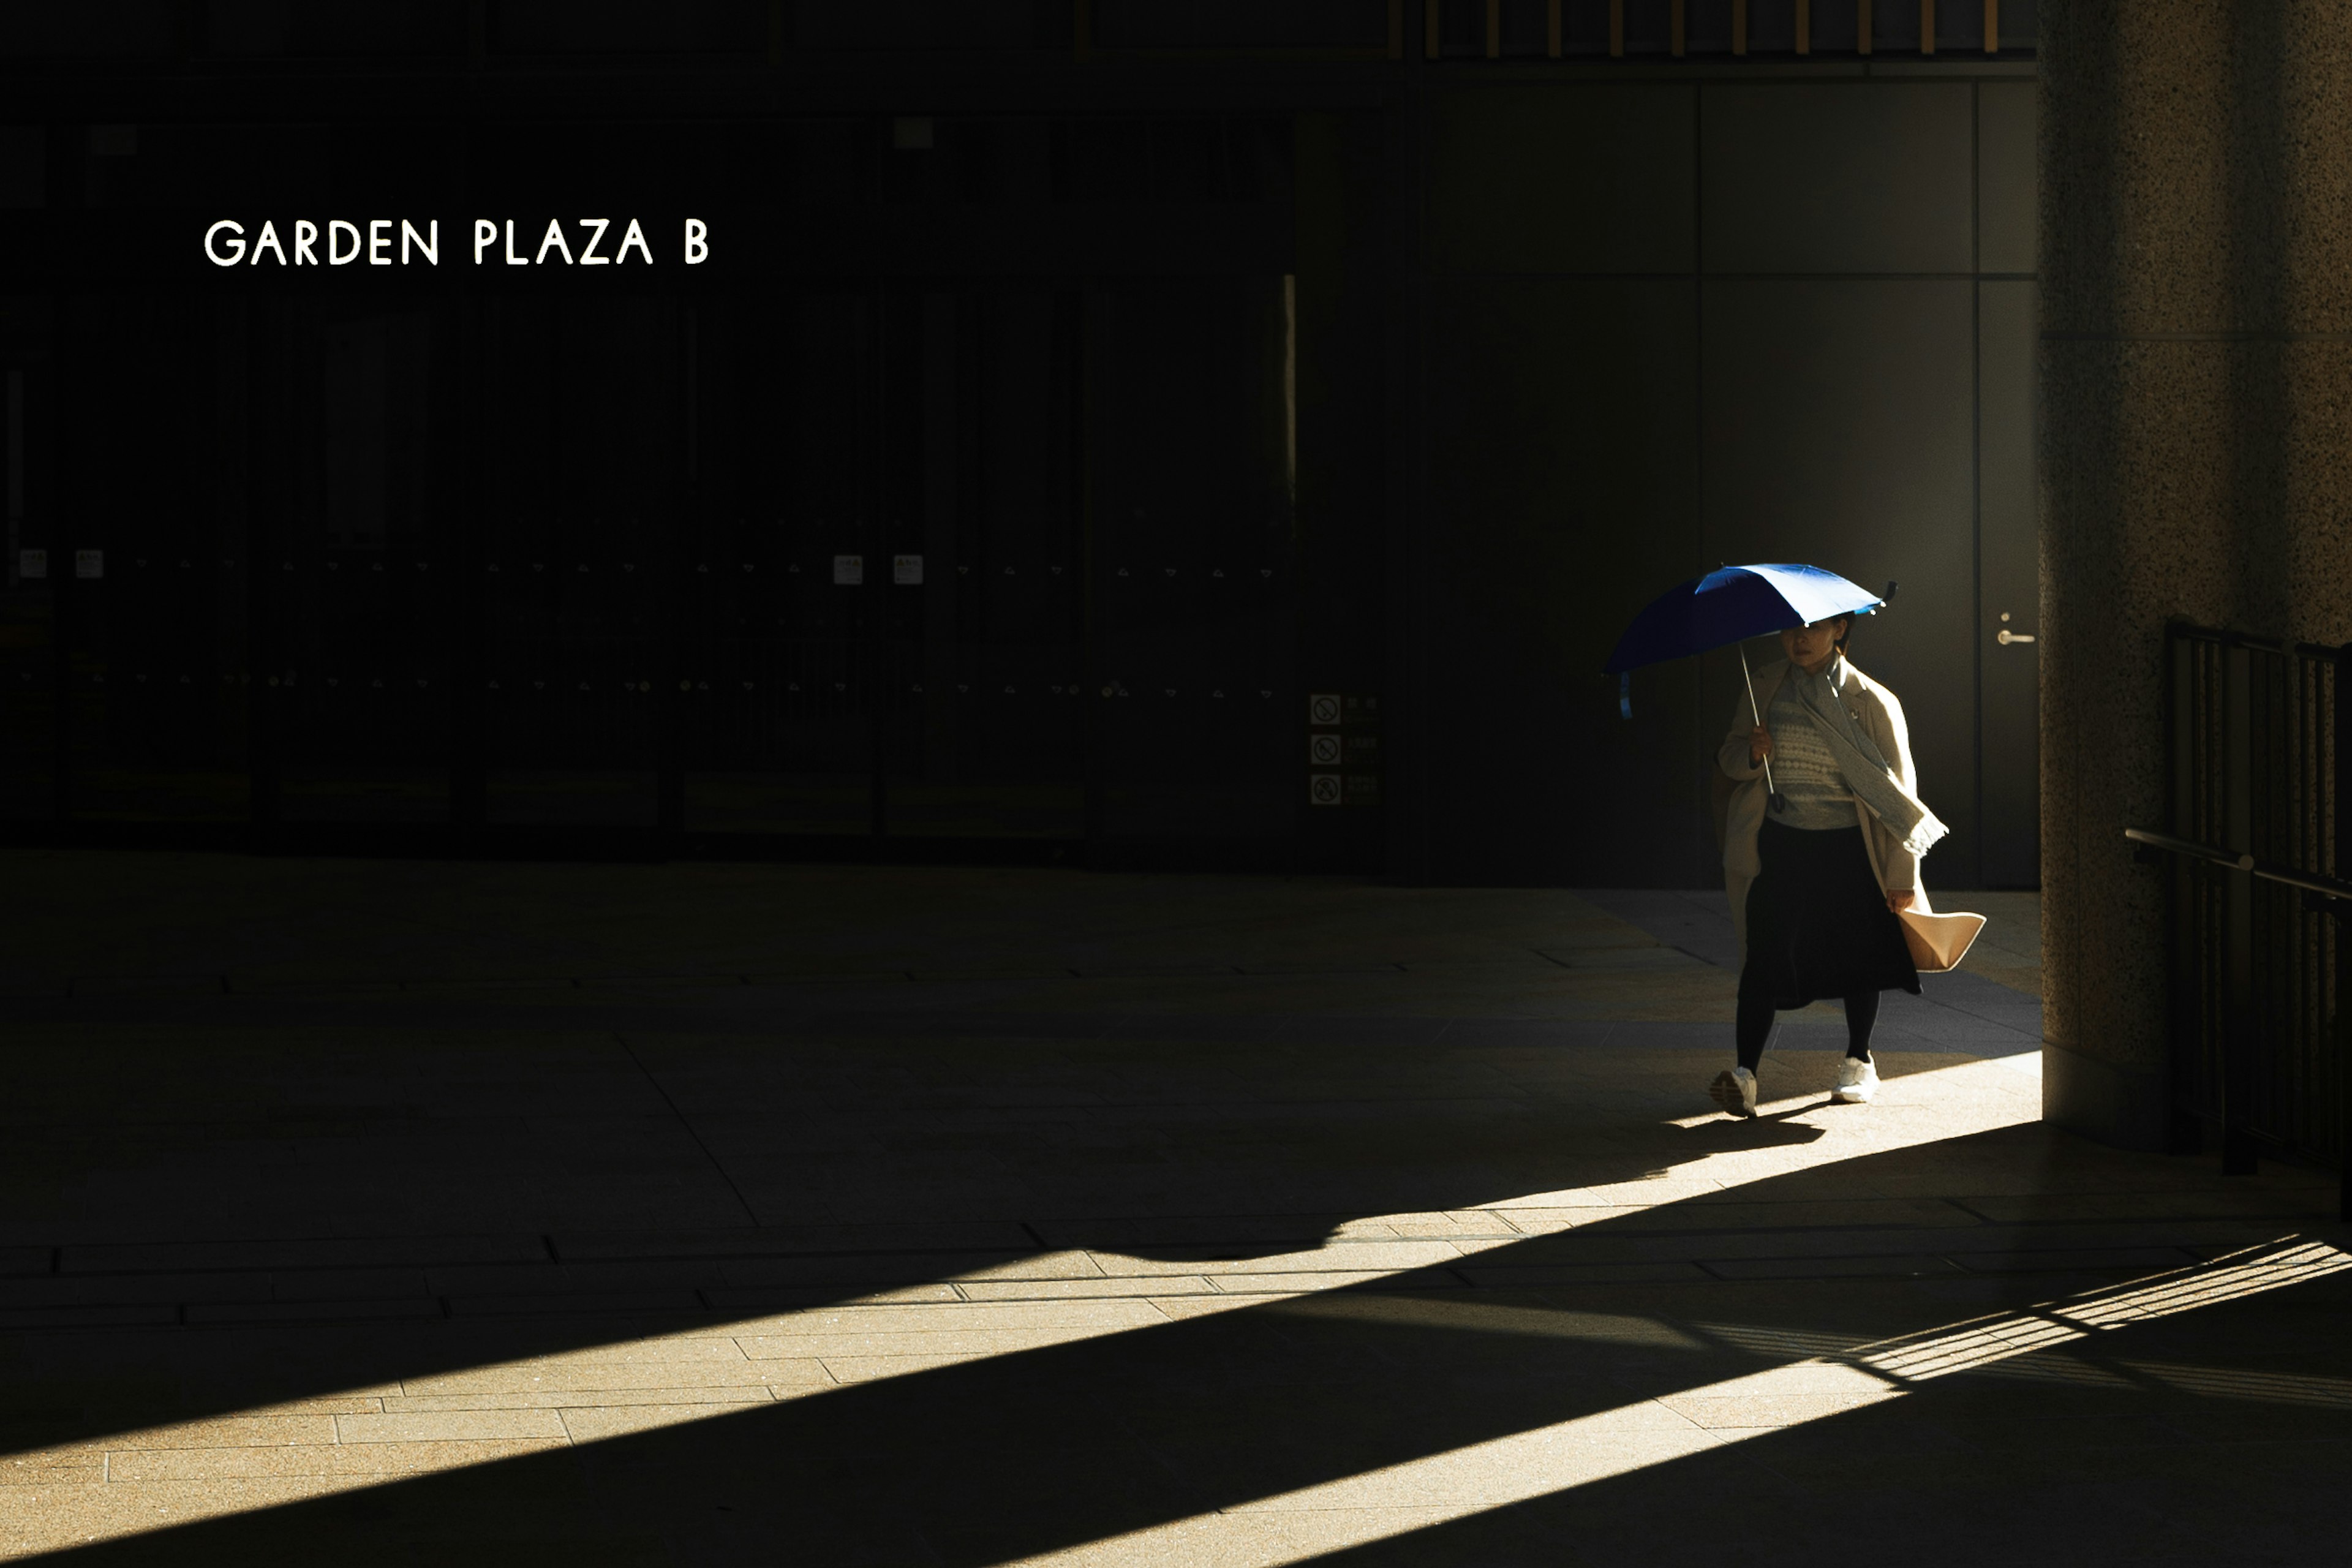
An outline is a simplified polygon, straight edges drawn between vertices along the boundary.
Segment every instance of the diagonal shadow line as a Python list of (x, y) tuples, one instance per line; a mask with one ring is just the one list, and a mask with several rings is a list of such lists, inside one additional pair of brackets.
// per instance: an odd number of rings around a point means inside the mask
[[(1332, 1238), (1338, 1225), (1365, 1214), (1442, 1211), (1492, 1200), (1498, 1183), (1470, 1152), (1508, 1152), (1516, 1171), (1541, 1190), (1633, 1180), (1717, 1154), (1812, 1142), (1822, 1131), (1769, 1117), (1744, 1124), (1712, 1119), (1700, 1129), (1643, 1124), (1640, 1144), (1593, 1154), (1562, 1143), (1513, 1106), (1465, 1100), (1469, 1110), (1449, 1110), (1440, 1090), (1424, 1088), (1412, 1098), (1377, 1102), (1370, 1118), (1345, 1122), (1331, 1208), (1254, 1227), (1230, 1211), (1202, 1223), (1221, 1238), (1223, 1256), (1248, 1258), (1310, 1248)], [(644, 1308), (623, 1314), (441, 1322), (446, 1301), (435, 1306), (433, 1324), (341, 1329), (324, 1317), (311, 1335), (333, 1337), (333, 1353), (247, 1371), (235, 1390), (202, 1389), (167, 1415), (72, 1396), (69, 1404), (43, 1402), (1, 1424), (11, 1449), (39, 1448), (172, 1420), (232, 1414), (253, 1405), (488, 1362), (575, 1350), (617, 1339), (682, 1331), (722, 1331), (728, 1321), (759, 1316), (767, 1307), (718, 1314), (696, 1305), (679, 1312)], [(843, 1267), (813, 1271), (807, 1287), (778, 1289), (770, 1305), (809, 1309), (889, 1286), (919, 1284), (954, 1269), (1014, 1262), (1047, 1249), (1007, 1223), (1018, 1239), (934, 1239), (924, 1251), (869, 1263), (877, 1254), (847, 1238), (835, 1243), (786, 1227), (781, 1243), (797, 1258)], [(1139, 1236), (1129, 1221), (1055, 1221), (1055, 1242), (1063, 1249), (1121, 1251), (1182, 1262), (1201, 1256), (1182, 1222), (1155, 1223)], [(1317, 1106), (1287, 1109), (1263, 1134), (1274, 1145), (1330, 1135)], [(1165, 1157), (1212, 1178), (1227, 1150), (1212, 1140), (1196, 1148), (1171, 1147)], [(1374, 1186), (1364, 1179), (1403, 1149), (1412, 1155), (1402, 1177)], [(575, 1267), (546, 1264), (548, 1244), (534, 1232), (521, 1240), (540, 1273)], [(743, 1249), (756, 1258), (772, 1235), (744, 1232)], [(299, 1050), (311, 1048), (306, 1029), (289, 1029)], [(571, 1304), (551, 1293), (547, 1303), (560, 1312)]]
[[(1754, 1363), (1706, 1343), (1594, 1346), (1579, 1341), (1463, 1335), (1409, 1325), (1297, 1320), (1264, 1305), (1112, 1339), (1010, 1354), (697, 1424), (602, 1442), (567, 1455), (508, 1460), (468, 1475), (405, 1482), (373, 1492), (201, 1524), (151, 1539), (265, 1552), (359, 1519), (421, 1521), (440, 1513), (436, 1488), (498, 1513), (500, 1496), (544, 1497), (557, 1474), (584, 1474), (615, 1530), (633, 1520), (663, 1519), (719, 1552), (726, 1531), (697, 1523), (699, 1509), (730, 1528), (754, 1517), (808, 1534), (812, 1521), (856, 1515), (860, 1526), (820, 1531), (826, 1561), (940, 1561), (973, 1568), (1178, 1519), (1712, 1381)], [(1934, 1143), (1845, 1163), (1840, 1173), (1864, 1185), (1953, 1152)], [(1853, 1302), (1803, 1305), (1806, 1327), (1853, 1315)], [(138, 1561), (135, 1540), (86, 1550), (102, 1561)], [(1672, 1286), (1634, 1289), (1654, 1310), (1678, 1296)]]

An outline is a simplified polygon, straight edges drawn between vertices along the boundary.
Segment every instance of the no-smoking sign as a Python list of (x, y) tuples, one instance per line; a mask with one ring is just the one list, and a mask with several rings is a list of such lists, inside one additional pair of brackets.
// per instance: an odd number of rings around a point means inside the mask
[(1343, 708), (1342, 696), (1335, 693), (1325, 694), (1319, 693), (1309, 696), (1309, 724), (1319, 726), (1336, 726), (1341, 722)]

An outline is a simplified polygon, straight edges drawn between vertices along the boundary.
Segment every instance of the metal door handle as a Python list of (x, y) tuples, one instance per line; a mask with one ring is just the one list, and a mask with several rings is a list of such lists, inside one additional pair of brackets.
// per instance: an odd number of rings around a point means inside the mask
[(1996, 641), (2004, 646), (2014, 644), (2033, 644), (2037, 638), (2032, 634), (2016, 634), (2003, 627), (1997, 634)]

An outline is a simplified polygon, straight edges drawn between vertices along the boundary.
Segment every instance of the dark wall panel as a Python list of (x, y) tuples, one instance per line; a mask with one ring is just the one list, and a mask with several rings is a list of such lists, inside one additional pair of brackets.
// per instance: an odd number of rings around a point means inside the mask
[(1433, 301), (1423, 634), (1428, 645), (1423, 742), (1436, 755), (1421, 841), (1444, 879), (1595, 886), (1703, 882), (1701, 776), (1694, 763), (1695, 667), (1671, 665), (1637, 676), (1633, 721), (1618, 717), (1616, 681), (1598, 673), (1622, 626), (1650, 595), (1703, 568), (1697, 525), (1694, 310), (1686, 281), (1524, 280), (1450, 282)]
[[(1716, 281), (1706, 286), (1704, 343), (1705, 558), (1708, 561), (1812, 561), (1876, 590), (1894, 578), (1906, 585), (1891, 608), (1858, 623), (1851, 653), (1856, 666), (1893, 688), (1908, 716), (1923, 798), (1954, 830), (1927, 869), (1928, 885), (1971, 882), (1975, 873), (1973, 286), (1965, 280)], [(1703, 714), (1716, 740), (1739, 692), (1737, 663), (1727, 653), (1709, 658)], [(1758, 640), (1750, 657), (1776, 657), (1769, 641)]]
[(1694, 86), (1590, 86), (1568, 92), (1547, 87), (1482, 88), (1447, 92), (1435, 98), (1432, 129), (1428, 236), (1432, 264), (1444, 270), (1631, 272), (1684, 271), (1692, 267), (1695, 214), (1691, 197)]
[(1971, 87), (1966, 83), (1830, 83), (1717, 87), (1704, 95), (1702, 141), (1705, 267), (1714, 272), (1965, 272), (1970, 269)]
[(2037, 220), (2037, 89), (2032, 82), (1984, 83), (1979, 87), (1979, 268), (1985, 272), (2031, 273), (2036, 269)]
[[(1636, 674), (1629, 721), (1598, 666), (1633, 610), (1676, 582), (1726, 561), (1813, 560), (1874, 588), (1903, 581), (1896, 605), (1859, 629), (1856, 663), (1896, 689), (1910, 713), (1925, 794), (1955, 832), (1930, 864), (1930, 886), (1974, 886), (1982, 875), (1979, 795), (1976, 221), (1979, 162), (1999, 246), (1985, 268), (2031, 268), (2031, 83), (1977, 113), (1975, 83), (1819, 81), (1459, 89), (1434, 100), (1425, 237), (1430, 263), (1427, 514), (1422, 521), (1423, 787), (1412, 838), (1422, 873), (1439, 879), (1706, 886), (1719, 875), (1706, 805), (1712, 752), (1740, 687), (1728, 654)], [(2005, 843), (2003, 866), (2032, 858), (2031, 839)]]

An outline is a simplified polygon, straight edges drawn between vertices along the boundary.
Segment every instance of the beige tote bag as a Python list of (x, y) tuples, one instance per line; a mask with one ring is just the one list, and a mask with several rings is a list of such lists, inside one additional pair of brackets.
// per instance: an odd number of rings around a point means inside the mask
[(1984, 915), (1964, 912), (1923, 912), (1913, 910), (1897, 910), (1904, 936), (1917, 971), (1922, 973), (1946, 973), (1957, 968), (1986, 923)]

